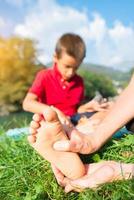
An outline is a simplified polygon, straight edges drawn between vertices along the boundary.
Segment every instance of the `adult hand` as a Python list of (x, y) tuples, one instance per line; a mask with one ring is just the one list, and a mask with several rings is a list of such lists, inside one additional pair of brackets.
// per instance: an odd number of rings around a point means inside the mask
[(80, 113), (84, 112), (88, 112), (101, 111), (105, 111), (109, 106), (108, 102), (105, 101), (105, 100), (101, 103), (99, 103), (99, 102), (95, 100), (92, 100), (80, 106), (77, 111)]
[(53, 145), (54, 149), (60, 151), (66, 151), (77, 152), (83, 154), (87, 154), (95, 152), (100, 146), (99, 142), (97, 142), (96, 138), (93, 136), (95, 135), (90, 133), (90, 135), (85, 135), (81, 133), (77, 130), (74, 128), (71, 130), (72, 131), (67, 133), (70, 140), (58, 141)]
[[(88, 106), (89, 104), (89, 109), (93, 109), (91, 110), (94, 111), (103, 111), (107, 109), (108, 107), (108, 103), (104, 98), (103, 102), (99, 103), (98, 101), (94, 100), (93, 100), (88, 103), (87, 104), (87, 108), (88, 110)], [(90, 107), (91, 105), (91, 108)]]
[(117, 179), (122, 179), (120, 167), (120, 164), (115, 162), (116, 161), (103, 161), (98, 163), (86, 164), (85, 166), (85, 170), (86, 172), (84, 176), (80, 178), (75, 180), (71, 180), (64, 176), (56, 167), (52, 166), (56, 179), (60, 186), (64, 187), (66, 193), (73, 191), (80, 192), (87, 188), (93, 188), (91, 189), (98, 187), (99, 185), (113, 181)]
[[(72, 180), (66, 179), (65, 190), (66, 194), (67, 193), (73, 190), (73, 191), (80, 192), (85, 189), (88, 188), (94, 188), (98, 187), (101, 184), (107, 183), (113, 181), (117, 172), (117, 174), (119, 173), (117, 168), (115, 168), (116, 167), (116, 163), (112, 161), (102, 161), (102, 162), (85, 165), (86, 172), (85, 176), (82, 177), (76, 180)], [(114, 171), (114, 167), (116, 170), (116, 172)]]

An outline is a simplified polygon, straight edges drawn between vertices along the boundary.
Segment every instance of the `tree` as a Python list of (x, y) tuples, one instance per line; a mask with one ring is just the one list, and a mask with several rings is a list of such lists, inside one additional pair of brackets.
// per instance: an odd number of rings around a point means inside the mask
[(111, 79), (105, 75), (96, 73), (95, 72), (91, 72), (88, 70), (82, 69), (81, 68), (79, 72), (80, 74), (84, 79), (85, 87), (85, 95), (87, 100), (91, 99), (95, 96), (95, 92), (98, 91), (102, 94), (105, 98), (115, 96), (117, 93), (115, 88), (113, 84)]
[(7, 112), (18, 110), (26, 92), (32, 81), (35, 74), (40, 68), (37, 68), (36, 63), (36, 53), (35, 44), (32, 40), (28, 39), (25, 39), (17, 37), (11, 37), (13, 38), (3, 39), (5, 38), (0, 38), (0, 110), (5, 110), (3, 111), (6, 115)]

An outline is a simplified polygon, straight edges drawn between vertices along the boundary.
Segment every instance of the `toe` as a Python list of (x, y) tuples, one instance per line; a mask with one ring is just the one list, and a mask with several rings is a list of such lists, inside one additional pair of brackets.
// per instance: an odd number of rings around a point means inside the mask
[(35, 121), (31, 121), (30, 126), (31, 128), (36, 129), (40, 127), (40, 124), (39, 123)]
[(54, 122), (59, 121), (57, 114), (53, 109), (49, 107), (50, 108), (47, 108), (43, 114), (44, 116), (46, 121), (50, 122)]
[(37, 122), (41, 121), (42, 118), (41, 115), (36, 113), (36, 114), (33, 115), (33, 120)]
[(36, 141), (36, 137), (31, 135), (27, 137), (28, 141), (31, 145), (35, 143)]
[(32, 135), (37, 133), (37, 129), (35, 129), (31, 127), (29, 129), (29, 133), (32, 134)]

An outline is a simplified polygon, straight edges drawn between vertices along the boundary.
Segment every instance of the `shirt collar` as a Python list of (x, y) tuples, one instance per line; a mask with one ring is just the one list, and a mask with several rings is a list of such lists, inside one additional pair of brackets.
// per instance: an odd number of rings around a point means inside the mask
[(73, 84), (74, 84), (74, 78), (75, 80), (76, 75), (73, 76), (69, 82), (64, 80), (61, 74), (58, 69), (57, 64), (58, 63), (54, 63), (53, 66), (53, 71), (55, 78), (57, 78), (59, 82), (63, 85), (70, 86)]

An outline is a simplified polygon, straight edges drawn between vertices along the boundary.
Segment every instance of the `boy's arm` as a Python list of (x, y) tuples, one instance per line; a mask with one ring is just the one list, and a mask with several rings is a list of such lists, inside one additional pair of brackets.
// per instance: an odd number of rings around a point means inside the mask
[(23, 102), (23, 108), (24, 110), (29, 112), (42, 114), (43, 111), (47, 108), (48, 108), (48, 105), (43, 103), (38, 102), (38, 98), (37, 95), (36, 95), (32, 93), (27, 93), (27, 94)]
[[(47, 104), (41, 103), (38, 101), (38, 99), (37, 95), (34, 94), (29, 92), (26, 96), (23, 102), (23, 109), (26, 111), (34, 113), (43, 114), (44, 111), (45, 113), (45, 111), (49, 106)], [(60, 120), (62, 124), (69, 124), (71, 123), (69, 119), (63, 112), (58, 109), (54, 107), (53, 108), (57, 113)]]

